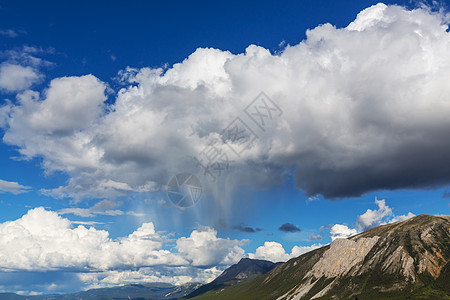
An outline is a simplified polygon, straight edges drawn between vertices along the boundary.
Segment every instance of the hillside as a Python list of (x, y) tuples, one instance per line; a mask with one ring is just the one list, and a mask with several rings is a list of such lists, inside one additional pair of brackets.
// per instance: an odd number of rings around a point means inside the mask
[(316, 299), (404, 299), (408, 298), (425, 299), (450, 299), (450, 268), (448, 262), (450, 258), (450, 216), (440, 216), (420, 215), (405, 221), (380, 226), (347, 239), (337, 239), (331, 244), (300, 256), (278, 266), (266, 274), (246, 282), (227, 287), (220, 291), (205, 293), (192, 299), (277, 299), (281, 300)]
[(209, 292), (214, 293), (226, 287), (246, 281), (267, 273), (275, 267), (281, 263), (274, 263), (269, 261), (245, 258), (242, 258), (238, 263), (228, 268), (219, 276), (213, 281), (207, 284), (202, 286), (184, 298), (189, 299), (202, 294)]

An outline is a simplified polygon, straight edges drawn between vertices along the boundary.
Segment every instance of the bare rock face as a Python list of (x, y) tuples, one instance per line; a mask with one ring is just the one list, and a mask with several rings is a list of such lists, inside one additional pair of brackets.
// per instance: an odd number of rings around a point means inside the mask
[(415, 281), (414, 266), (414, 259), (409, 255), (407, 251), (405, 251), (403, 246), (399, 246), (381, 265), (382, 271), (388, 274), (402, 274), (406, 280), (410, 280)]
[[(321, 278), (333, 278), (346, 275), (353, 269), (359, 268), (362, 264), (365, 257), (375, 244), (379, 237), (375, 236), (368, 238), (361, 238), (356, 241), (345, 239), (337, 239), (332, 243), (330, 247), (306, 275), (305, 277), (307, 281), (281, 297), (278, 299), (298, 299), (310, 292), (310, 291), (319, 280)], [(314, 295), (311, 299), (313, 299), (324, 296), (327, 292), (337, 281), (332, 281), (331, 283)]]
[(326, 251), (321, 259), (315, 264), (310, 272), (308, 272), (307, 276), (313, 276), (316, 278), (320, 278), (324, 276), (328, 278), (345, 275), (355, 266), (360, 266), (367, 254), (372, 248), (377, 241), (379, 237), (375, 236), (370, 238), (362, 238), (356, 241), (345, 239), (337, 239), (331, 244), (330, 249)]

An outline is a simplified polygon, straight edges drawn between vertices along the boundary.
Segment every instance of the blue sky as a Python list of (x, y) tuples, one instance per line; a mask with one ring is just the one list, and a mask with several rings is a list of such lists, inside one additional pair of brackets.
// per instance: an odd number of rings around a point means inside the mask
[[(6, 245), (0, 252), (0, 290), (26, 294), (63, 292), (128, 283), (162, 281), (178, 284), (193, 281), (209, 281), (243, 256), (281, 261), (371, 227), (421, 214), (449, 214), (449, 153), (448, 91), (449, 59), (446, 55), (449, 45), (447, 3), (398, 2), (354, 1), (249, 1), (245, 2), (177, 1), (160, 2), (84, 1), (48, 4), (20, 1), (1, 1), (0, 14), (0, 241)], [(212, 182), (193, 161), (238, 116), (258, 137), (236, 157), (216, 182)], [(169, 178), (184, 171), (197, 175), (203, 188), (203, 197), (193, 207), (179, 208), (171, 203), (165, 191)], [(263, 91), (277, 105), (281, 115), (267, 121), (263, 131), (244, 110)], [(104, 257), (96, 259), (96, 251)]]

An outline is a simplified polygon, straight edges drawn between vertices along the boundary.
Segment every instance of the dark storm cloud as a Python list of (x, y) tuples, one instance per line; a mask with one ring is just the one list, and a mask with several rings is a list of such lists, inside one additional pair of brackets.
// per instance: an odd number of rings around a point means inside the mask
[[(393, 190), (407, 188), (411, 189), (430, 188), (441, 186), (450, 182), (450, 126), (447, 131), (439, 130), (417, 130), (414, 138), (415, 142), (405, 141), (412, 138), (413, 134), (403, 136), (395, 140), (386, 140), (386, 137), (374, 137), (373, 143), (378, 142), (385, 145), (379, 152), (367, 153), (363, 155), (356, 155), (343, 167), (336, 167), (339, 162), (339, 157), (342, 153), (330, 151), (324, 156), (314, 155), (300, 161), (300, 165), (296, 172), (297, 178), (297, 186), (306, 191), (309, 196), (320, 194), (327, 199), (332, 199), (350, 197), (357, 197), (369, 192), (382, 189)], [(325, 160), (334, 161), (328, 167), (322, 162)], [(391, 131), (397, 131), (393, 127)]]
[(292, 233), (293, 232), (298, 232), (302, 230), (295, 225), (291, 223), (286, 223), (282, 225), (277, 229), (284, 232)]
[(262, 228), (254, 228), (247, 226), (244, 225), (244, 224), (241, 224), (233, 226), (233, 229), (237, 230), (241, 232), (250, 233), (254, 233), (259, 232), (263, 230)]

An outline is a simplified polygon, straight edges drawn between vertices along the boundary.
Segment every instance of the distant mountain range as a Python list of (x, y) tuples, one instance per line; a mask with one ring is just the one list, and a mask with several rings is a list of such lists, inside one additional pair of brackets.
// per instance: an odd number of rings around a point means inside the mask
[[(307, 299), (450, 299), (450, 216), (440, 216), (420, 215), (405, 221), (379, 226), (347, 239), (337, 239), (331, 244), (304, 254), (285, 263), (275, 263), (262, 260), (244, 259), (227, 269), (211, 283), (203, 285), (195, 283), (178, 286), (161, 283), (127, 285), (120, 287), (98, 289), (72, 294), (62, 295), (25, 297), (34, 300), (49, 299), (61, 300), (84, 299), (214, 299), (296, 300)], [(0, 299), (26, 299), (15, 294), (0, 294)]]
[(232, 282), (223, 289), (208, 291), (191, 299), (250, 299), (267, 300), (334, 299), (450, 299), (450, 216), (440, 216), (420, 215), (405, 221), (379, 226), (347, 239), (337, 239), (333, 243), (300, 256), (278, 266), (266, 274), (247, 281), (234, 284)]
[(0, 300), (23, 300), (27, 299), (34, 300), (95, 300), (99, 299), (106, 300), (120, 300), (124, 299), (145, 300), (165, 299), (170, 300), (178, 299), (185, 296), (200, 287), (203, 284), (197, 283), (190, 283), (178, 286), (166, 283), (148, 283), (144, 284), (134, 284), (110, 288), (92, 289), (87, 291), (70, 294), (58, 295), (32, 296), (22, 296), (12, 293), (0, 293)]

